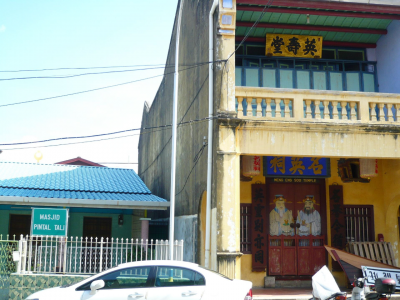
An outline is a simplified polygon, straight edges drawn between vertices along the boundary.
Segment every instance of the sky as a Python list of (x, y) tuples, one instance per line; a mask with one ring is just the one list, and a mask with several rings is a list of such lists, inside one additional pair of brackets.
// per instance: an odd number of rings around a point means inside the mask
[[(163, 74), (162, 66), (166, 61), (177, 4), (177, 0), (154, 0), (150, 1), (128, 0), (1, 0), (0, 5), (0, 127), (0, 161), (6, 161), (49, 164), (79, 157), (111, 167), (132, 168), (137, 171), (137, 164), (125, 164), (137, 162), (139, 130), (119, 134), (87, 139), (70, 139), (36, 144), (14, 145), (4, 145), (67, 137), (86, 136), (140, 128), (144, 102), (152, 103), (163, 76), (116, 87), (64, 97), (10, 106), (5, 105), (74, 93), (142, 79)], [(104, 138), (127, 136), (127, 137), (109, 140), (52, 147), (45, 146), (94, 140)], [(54, 77), (112, 71), (124, 71), (105, 74), (94, 74), (69, 78), (58, 78)], [(33, 71), (19, 71), (24, 70), (58, 69), (61, 68), (92, 68), (84, 69)], [(98, 69), (92, 67), (114, 67)], [(31, 78), (48, 76), (52, 78)], [(122, 68), (114, 68), (117, 66), (129, 66)], [(14, 149), (32, 147), (28, 149)]]

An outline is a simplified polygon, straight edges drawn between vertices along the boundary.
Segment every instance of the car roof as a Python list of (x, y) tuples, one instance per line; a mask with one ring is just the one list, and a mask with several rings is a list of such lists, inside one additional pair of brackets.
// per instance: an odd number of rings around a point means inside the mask
[(198, 264), (193, 263), (189, 262), (172, 260), (149, 260), (145, 261), (142, 261), (125, 263), (121, 264), (118, 265), (118, 268), (134, 267), (145, 266), (152, 266), (156, 265), (165, 266), (175, 266), (180, 267), (197, 268)]

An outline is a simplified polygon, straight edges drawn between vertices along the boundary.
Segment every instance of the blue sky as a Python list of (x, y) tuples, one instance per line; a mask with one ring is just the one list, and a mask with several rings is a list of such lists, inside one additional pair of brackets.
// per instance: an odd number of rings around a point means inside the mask
[[(70, 0), (66, 1), (26, 0), (0, 0), (0, 71), (60, 68), (149, 65), (165, 63), (178, 0), (157, 0), (149, 1), (127, 0)], [(0, 107), (0, 144), (31, 141), (61, 137), (89, 135), (140, 127), (141, 118), (144, 101), (152, 102), (162, 78), (162, 77), (109, 89), (56, 99), (6, 107)], [(5, 80), (1, 79), (20, 78), (39, 76), (55, 76), (112, 70), (111, 69), (75, 70), (32, 72), (0, 72), (0, 100), (0, 105), (72, 93), (135, 80), (164, 73), (163, 69), (85, 76), (61, 79), (39, 79)], [(99, 142), (66, 146), (17, 150), (8, 150), (11, 146), (0, 146), (3, 152), (0, 156), (0, 161), (36, 162), (35, 153), (39, 150), (43, 156), (41, 163), (52, 163), (80, 156), (96, 162), (137, 162), (137, 151), (138, 135), (130, 137)], [(137, 168), (132, 165), (119, 165), (120, 167)], [(136, 68), (124, 68), (131, 70)]]

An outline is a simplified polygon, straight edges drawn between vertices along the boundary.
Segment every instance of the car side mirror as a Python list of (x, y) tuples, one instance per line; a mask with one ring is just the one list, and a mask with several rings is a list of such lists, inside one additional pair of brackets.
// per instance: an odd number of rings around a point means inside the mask
[(97, 290), (102, 288), (106, 285), (105, 284), (104, 280), (96, 280), (92, 282), (90, 286), (91, 291), (90, 293), (91, 295), (95, 295), (97, 292)]

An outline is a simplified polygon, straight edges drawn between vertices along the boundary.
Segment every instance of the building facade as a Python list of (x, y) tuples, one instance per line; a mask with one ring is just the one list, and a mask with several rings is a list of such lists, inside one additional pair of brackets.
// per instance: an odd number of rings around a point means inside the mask
[[(183, 1), (179, 64), (177, 159), (176, 198), (176, 237), (192, 245), (193, 253), (187, 257), (204, 265), (206, 249), (207, 147), (212, 144), (207, 133), (209, 122), (208, 114), (209, 88), (213, 89), (211, 228), (210, 266), (228, 276), (251, 280), (255, 286), (263, 286), (265, 278), (307, 280), (322, 266), (327, 263), (342, 286), (346, 279), (327, 256), (323, 244), (343, 249), (348, 242), (378, 241), (378, 235), (391, 244), (398, 261), (400, 195), (396, 183), (400, 178), (399, 127), (400, 91), (398, 80), (400, 61), (398, 51), (400, 27), (400, 5), (395, 1), (368, 1), (219, 0), (213, 15), (213, 34), (212, 85), (209, 85), (208, 20), (213, 1)], [(171, 130), (162, 130), (141, 136), (139, 146), (139, 175), (155, 195), (170, 199)], [(141, 132), (146, 133), (146, 128), (172, 124), (173, 74), (166, 68), (164, 79), (151, 106), (145, 105)], [(167, 66), (174, 65), (177, 25), (176, 19), (167, 60)]]

